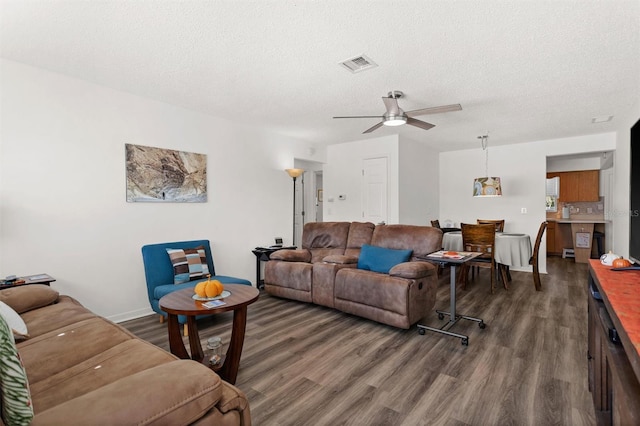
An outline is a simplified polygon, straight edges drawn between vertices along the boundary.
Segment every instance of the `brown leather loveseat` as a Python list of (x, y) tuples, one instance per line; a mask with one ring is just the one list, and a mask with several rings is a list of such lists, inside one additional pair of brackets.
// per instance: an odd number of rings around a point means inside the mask
[[(276, 296), (325, 306), (397, 327), (407, 329), (424, 317), (434, 307), (437, 282), (437, 267), (420, 259), (442, 247), (442, 233), (438, 228), (410, 225), (375, 225), (371, 223), (351, 222), (319, 222), (306, 224), (303, 231), (301, 249), (277, 251), (271, 255), (271, 260), (265, 265), (265, 291)], [(392, 262), (385, 269), (387, 252), (394, 258), (401, 254), (405, 260)]]

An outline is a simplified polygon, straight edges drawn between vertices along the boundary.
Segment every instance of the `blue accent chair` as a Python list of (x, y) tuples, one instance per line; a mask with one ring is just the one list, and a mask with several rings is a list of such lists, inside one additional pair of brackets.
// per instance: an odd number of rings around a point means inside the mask
[[(174, 284), (174, 272), (173, 267), (166, 249), (182, 249), (195, 248), (201, 246), (205, 248), (208, 267), (212, 279), (217, 279), (222, 283), (252, 285), (250, 281), (244, 279), (228, 276), (216, 275), (209, 240), (196, 240), (192, 241), (187, 241), (153, 244), (142, 246), (142, 252), (148, 296), (152, 309), (159, 314), (166, 318), (167, 314), (160, 309), (159, 302), (160, 298), (169, 293), (186, 288), (194, 288), (197, 283), (202, 281), (206, 281), (206, 277), (200, 280), (196, 280), (181, 284)], [(181, 324), (186, 324), (186, 316), (181, 315), (177, 317)]]

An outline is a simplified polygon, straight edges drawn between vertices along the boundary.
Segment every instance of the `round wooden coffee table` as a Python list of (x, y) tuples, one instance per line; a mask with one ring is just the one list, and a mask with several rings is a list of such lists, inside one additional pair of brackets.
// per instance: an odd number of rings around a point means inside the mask
[[(196, 316), (203, 315), (213, 315), (233, 310), (233, 325), (230, 343), (221, 365), (212, 368), (220, 375), (222, 379), (235, 385), (244, 339), (247, 314), (247, 306), (257, 300), (259, 296), (259, 291), (251, 286), (239, 284), (224, 284), (224, 289), (232, 294), (222, 300), (225, 304), (221, 306), (209, 309), (201, 305), (207, 301), (199, 301), (192, 298), (194, 294), (193, 289), (183, 289), (164, 296), (159, 301), (160, 308), (168, 314), (168, 329), (170, 352), (182, 359), (191, 359), (205, 363), (204, 357), (196, 322)], [(185, 315), (187, 319), (187, 326), (191, 356), (189, 356), (182, 339), (181, 328), (178, 322), (178, 315)]]

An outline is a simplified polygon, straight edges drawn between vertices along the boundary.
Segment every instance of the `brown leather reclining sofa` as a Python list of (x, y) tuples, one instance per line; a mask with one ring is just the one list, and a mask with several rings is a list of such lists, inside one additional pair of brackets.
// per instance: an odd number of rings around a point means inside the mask
[[(265, 291), (276, 296), (326, 306), (396, 327), (407, 329), (424, 317), (434, 307), (437, 282), (437, 268), (429, 262), (421, 261), (422, 257), (441, 248), (442, 244), (442, 233), (438, 228), (410, 225), (376, 225), (372, 223), (350, 222), (318, 222), (305, 224), (303, 232), (301, 249), (277, 251), (271, 255), (271, 260), (265, 265)], [(386, 273), (358, 268), (358, 260), (364, 245), (387, 249), (411, 251), (408, 261), (397, 264)]]

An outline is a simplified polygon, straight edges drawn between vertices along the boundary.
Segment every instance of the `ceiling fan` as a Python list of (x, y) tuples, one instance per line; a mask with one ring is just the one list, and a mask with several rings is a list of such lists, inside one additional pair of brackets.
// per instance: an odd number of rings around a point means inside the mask
[(334, 119), (349, 118), (382, 118), (381, 122), (366, 130), (362, 133), (370, 133), (384, 125), (387, 126), (397, 126), (405, 124), (411, 125), (428, 130), (436, 125), (413, 118), (414, 116), (421, 115), (434, 114), (462, 110), (461, 104), (456, 104), (419, 109), (405, 112), (398, 106), (398, 99), (404, 96), (402, 91), (392, 91), (388, 93), (388, 97), (381, 97), (386, 107), (386, 112), (380, 116), (343, 116), (333, 117)]

